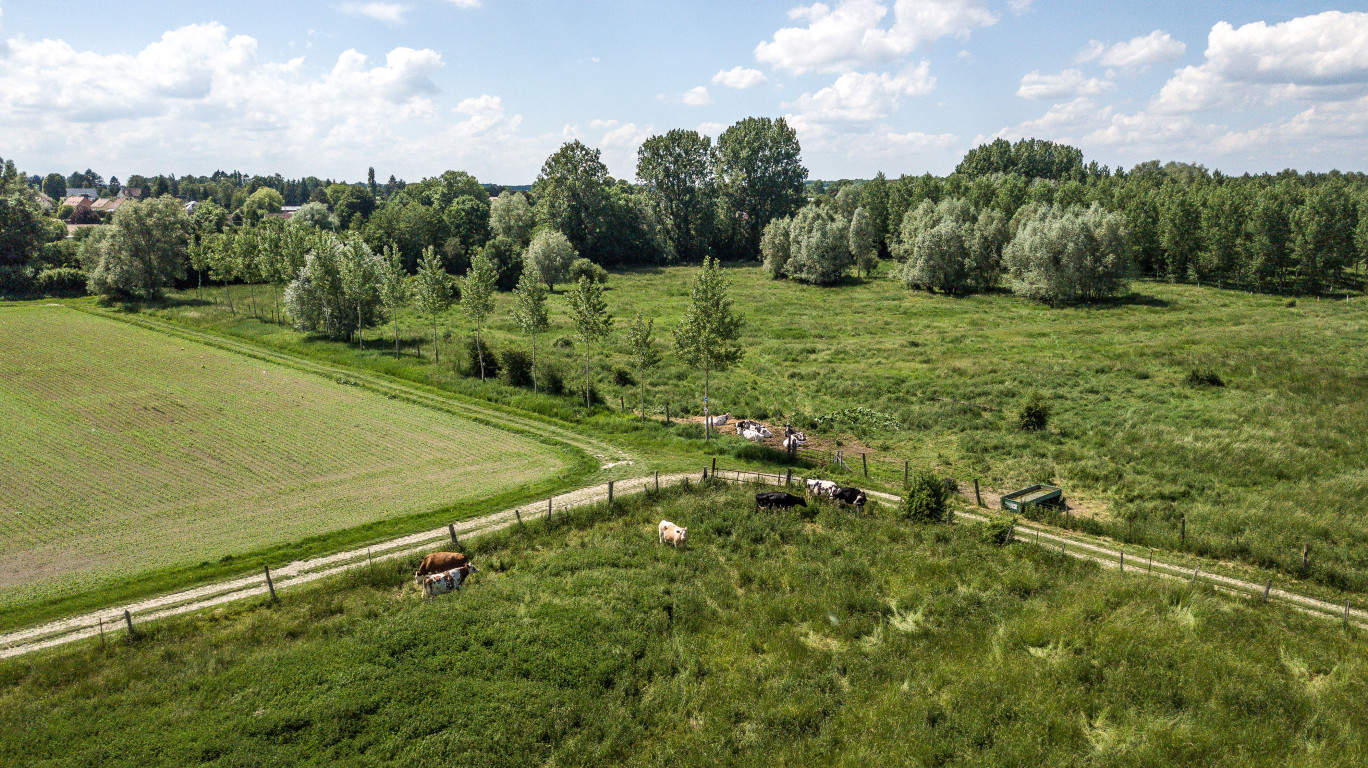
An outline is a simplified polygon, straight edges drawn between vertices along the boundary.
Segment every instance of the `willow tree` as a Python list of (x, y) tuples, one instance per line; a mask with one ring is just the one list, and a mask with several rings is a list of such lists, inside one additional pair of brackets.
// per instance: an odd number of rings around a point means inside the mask
[(479, 365), (481, 381), (485, 381), (485, 369), (481, 335), (484, 323), (494, 308), (493, 296), (497, 277), (497, 270), (490, 256), (482, 250), (473, 260), (462, 283), (461, 304), (463, 311), (475, 326), (476, 349)]
[(534, 393), (538, 391), (536, 340), (538, 334), (545, 331), (550, 326), (545, 302), (547, 293), (542, 276), (534, 265), (527, 265), (522, 272), (518, 283), (514, 290), (514, 299), (513, 316), (520, 329), (530, 337), (532, 349), (532, 372), (534, 384)]

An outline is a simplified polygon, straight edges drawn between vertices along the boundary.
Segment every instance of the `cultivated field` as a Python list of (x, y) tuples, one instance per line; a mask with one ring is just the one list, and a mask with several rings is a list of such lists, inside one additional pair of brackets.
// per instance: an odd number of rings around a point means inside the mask
[(157, 569), (196, 564), (370, 523), (475, 500), (548, 479), (569, 464), (564, 454), (536, 440), (334, 381), (65, 308), (30, 306), (0, 309), (0, 475), (0, 606), (91, 590), (111, 580)]
[[(1360, 766), (1368, 756), (1368, 656), (1359, 630), (1187, 585), (1109, 571), (1022, 542), (1003, 548), (983, 542), (971, 525), (913, 525), (896, 518), (888, 507), (860, 516), (816, 501), (809, 510), (755, 512), (748, 487), (691, 494), (678, 491), (582, 510), (474, 539), (467, 549), (482, 568), (462, 593), (423, 602), (411, 580), (412, 560), (378, 564), (266, 601), (166, 620), (131, 643), (118, 639), (0, 662), (0, 721), (24, 726), (0, 730), (0, 763), (182, 765), (622, 765), (1309, 766)], [(689, 526), (688, 545), (678, 550), (656, 542), (661, 517)]]

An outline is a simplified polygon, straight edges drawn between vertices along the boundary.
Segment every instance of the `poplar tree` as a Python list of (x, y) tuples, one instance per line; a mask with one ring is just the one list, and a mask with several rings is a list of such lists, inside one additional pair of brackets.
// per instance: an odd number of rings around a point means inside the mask
[(403, 268), (398, 249), (393, 245), (385, 247), (385, 263), (381, 275), (381, 300), (393, 320), (395, 335), (395, 356), (397, 360), (400, 355), (398, 314), (400, 309), (408, 304), (412, 296), (412, 287)]
[(437, 314), (451, 306), (451, 277), (443, 268), (440, 257), (431, 245), (424, 249), (419, 270), (416, 275), (416, 293), (417, 305), (420, 311), (431, 315), (433, 332), (434, 362), (440, 363), (440, 349), (438, 345), (437, 326)]
[(645, 420), (645, 372), (659, 363), (661, 359), (660, 353), (654, 343), (653, 332), (653, 319), (644, 319), (642, 312), (638, 311), (634, 320), (627, 330), (627, 345), (636, 365), (641, 394), (640, 407), (641, 421)]
[(481, 251), (472, 261), (462, 284), (461, 305), (464, 312), (475, 326), (476, 349), (479, 363), (481, 381), (485, 381), (485, 372), (481, 336), (483, 325), (494, 307), (493, 294), (495, 290), (498, 272), (492, 260), (486, 252)]
[(587, 408), (591, 406), (590, 393), (590, 371), (591, 349), (593, 342), (606, 338), (611, 328), (612, 319), (603, 296), (603, 286), (586, 277), (581, 277), (576, 287), (567, 294), (571, 309), (571, 315), (577, 332), (584, 344), (585, 350), (585, 399)]
[(535, 394), (538, 390), (536, 342), (537, 335), (550, 327), (546, 305), (546, 290), (543, 278), (535, 266), (529, 264), (524, 269), (517, 285), (514, 290), (514, 300), (513, 316), (522, 331), (530, 336), (532, 348), (532, 370)]
[(688, 365), (703, 368), (705, 383), (704, 397), (705, 439), (710, 437), (708, 397), (711, 370), (724, 370), (741, 359), (744, 351), (739, 342), (740, 334), (744, 321), (741, 315), (732, 308), (732, 302), (728, 295), (728, 282), (717, 260), (709, 257), (695, 279), (692, 287), (690, 304), (683, 319), (673, 333), (677, 350)]

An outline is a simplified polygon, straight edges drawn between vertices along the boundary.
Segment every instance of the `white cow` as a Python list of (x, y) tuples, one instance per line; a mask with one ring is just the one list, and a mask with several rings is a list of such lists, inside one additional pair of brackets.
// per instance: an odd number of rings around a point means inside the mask
[(749, 440), (757, 442), (773, 436), (772, 432), (763, 424), (759, 422), (747, 420), (743, 420), (736, 423), (737, 434)]
[(797, 434), (786, 437), (783, 443), (783, 448), (787, 451), (795, 451), (804, 446), (803, 440), (800, 439)]
[(835, 482), (817, 479), (807, 479), (805, 483), (808, 493), (815, 496), (823, 496), (831, 498), (835, 492), (838, 486)]
[(659, 543), (670, 543), (676, 548), (686, 543), (687, 535), (687, 528), (678, 526), (670, 521), (663, 520), (658, 524)]
[(440, 573), (427, 576), (423, 582), (423, 591), (425, 600), (429, 600), (434, 596), (460, 590), (463, 583), (469, 575), (478, 572), (479, 568), (468, 564), (463, 566)]
[(708, 426), (715, 428), (726, 424), (731, 419), (731, 414), (728, 412), (718, 416), (710, 416), (705, 419)]

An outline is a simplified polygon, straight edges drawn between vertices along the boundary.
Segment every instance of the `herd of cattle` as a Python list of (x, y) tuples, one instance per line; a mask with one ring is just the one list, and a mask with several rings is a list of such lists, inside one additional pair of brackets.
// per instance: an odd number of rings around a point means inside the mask
[[(470, 563), (464, 552), (437, 552), (425, 556), (414, 575), (416, 584), (421, 589), (426, 601), (438, 595), (459, 591), (468, 577), (480, 569)], [(807, 479), (805, 483), (807, 494), (816, 497), (822, 497), (853, 506), (858, 511), (862, 511), (867, 501), (866, 493), (857, 488), (838, 486), (835, 482), (817, 479)], [(807, 505), (805, 497), (782, 491), (758, 492), (754, 498), (759, 509), (788, 508)], [(662, 519), (658, 526), (658, 544), (670, 544), (676, 548), (687, 544), (687, 528)]]
[[(761, 422), (743, 419), (736, 422), (736, 434), (753, 442), (760, 442), (774, 436), (772, 431)], [(786, 430), (783, 444), (784, 450), (795, 451), (803, 446), (807, 436), (790, 428)], [(705, 423), (712, 428), (719, 428), (727, 424), (731, 419), (731, 414), (728, 412), (720, 415), (705, 417)]]

